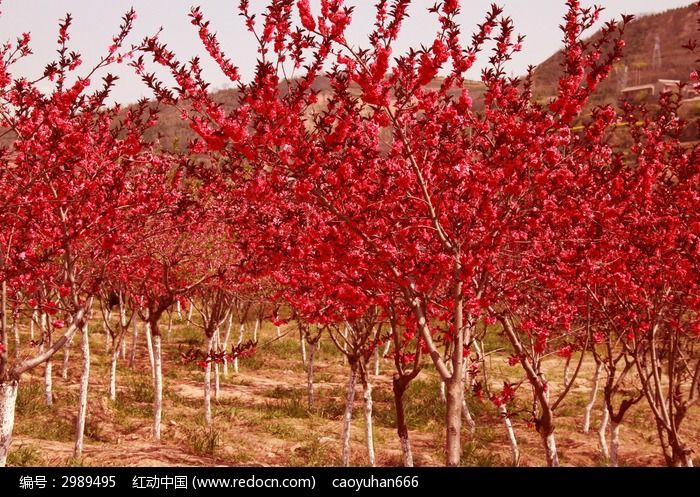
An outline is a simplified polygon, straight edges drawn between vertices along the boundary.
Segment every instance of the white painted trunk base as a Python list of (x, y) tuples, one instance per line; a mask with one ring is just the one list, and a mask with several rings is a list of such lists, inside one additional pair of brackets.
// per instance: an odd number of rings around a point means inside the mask
[(18, 382), (13, 381), (0, 384), (0, 467), (5, 467), (12, 440), (12, 436), (14, 424), (16, 401), (18, 390)]

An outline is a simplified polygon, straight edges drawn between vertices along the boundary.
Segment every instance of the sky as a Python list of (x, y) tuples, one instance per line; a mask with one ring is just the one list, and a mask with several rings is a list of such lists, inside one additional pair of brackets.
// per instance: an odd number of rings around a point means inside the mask
[[(244, 78), (249, 78), (254, 69), (256, 56), (255, 40), (245, 28), (237, 10), (238, 0), (47, 0), (4, 0), (0, 8), (0, 42), (13, 39), (25, 32), (31, 32), (33, 55), (16, 67), (16, 73), (30, 77), (40, 76), (45, 64), (54, 59), (58, 21), (69, 11), (74, 17), (70, 48), (83, 54), (85, 71), (105, 53), (118, 29), (121, 15), (133, 5), (138, 17), (129, 43), (137, 43), (145, 36), (153, 34), (162, 26), (161, 37), (182, 61), (201, 54), (206, 77), (213, 89), (229, 87), (226, 78), (208, 58), (187, 15), (191, 6), (199, 5), (211, 23), (211, 29), (217, 32), (224, 51), (240, 68)], [(523, 49), (511, 62), (510, 71), (513, 75), (523, 74), (528, 66), (540, 63), (561, 47), (562, 34), (559, 28), (565, 9), (565, 0), (495, 0), (513, 20), (517, 32), (526, 36)], [(431, 42), (438, 22), (426, 10), (437, 0), (415, 0), (394, 53)], [(691, 4), (692, 0), (600, 0), (596, 3), (605, 7), (601, 22), (618, 17), (623, 13), (638, 14), (658, 12)], [(346, 0), (346, 4), (355, 6), (353, 22), (348, 32), (348, 40), (355, 46), (367, 46), (366, 37), (373, 25), (373, 0)], [(120, 77), (112, 99), (127, 104), (151, 95), (129, 67), (123, 66), (111, 71)], [(481, 22), (493, 0), (462, 0), (461, 22), (465, 34), (470, 35), (477, 23)], [(253, 10), (262, 11), (268, 0), (249, 0)], [(478, 79), (484, 56), (480, 64), (475, 65), (471, 77)], [(310, 0), (315, 14), (320, 12), (320, 0)], [(594, 1), (582, 0), (583, 5), (592, 5)]]

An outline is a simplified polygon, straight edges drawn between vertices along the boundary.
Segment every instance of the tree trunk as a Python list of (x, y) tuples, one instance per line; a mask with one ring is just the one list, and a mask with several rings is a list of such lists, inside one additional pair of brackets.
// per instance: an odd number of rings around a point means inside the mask
[(354, 401), (356, 378), (356, 371), (355, 367), (352, 367), (350, 373), (347, 389), (346, 398), (346, 405), (343, 422), (342, 445), (342, 464), (345, 468), (350, 466), (350, 433), (353, 407)]
[(393, 387), (397, 425), (397, 431), (401, 448), (404, 467), (413, 467), (414, 464), (408, 429), (405, 417), (405, 411), (403, 399), (408, 383), (405, 379), (403, 379), (396, 373), (393, 379)]
[(19, 359), (21, 347), (20, 338), (18, 320), (17, 318), (13, 318), (12, 326), (14, 337), (14, 355), (16, 359)]
[(136, 314), (133, 318), (133, 322), (132, 324), (133, 328), (132, 337), (132, 344), (129, 362), (128, 366), (131, 370), (134, 366), (137, 345), (138, 331), (137, 318)]
[(90, 358), (89, 331), (87, 321), (81, 326), (81, 342), (83, 358), (83, 365), (80, 383), (79, 408), (76, 424), (76, 436), (74, 448), (74, 457), (79, 459), (82, 455), (84, 442), (84, 435), (86, 419), (88, 399), (88, 391), (90, 368)]
[(583, 425), (582, 429), (583, 433), (589, 433), (590, 427), (590, 420), (592, 411), (595, 404), (600, 377), (600, 373), (602, 368), (602, 363), (597, 363), (592, 382), (591, 389), (588, 403), (585, 408), (584, 412)]
[(48, 359), (45, 364), (44, 377), (44, 393), (47, 405), (52, 407), (53, 403), (52, 375), (52, 367), (53, 361), (50, 359)]
[(0, 467), (5, 467), (10, 447), (11, 446), (15, 415), (16, 400), (18, 391), (18, 381), (11, 381), (0, 384)]
[[(231, 312), (229, 315), (226, 332), (224, 337), (223, 346), (224, 351), (228, 351), (228, 345), (232, 328), (232, 322), (233, 316)], [(223, 371), (224, 377), (228, 377), (228, 360), (225, 354), (223, 360)]]
[[(244, 323), (241, 322), (239, 326), (239, 337), (238, 335), (237, 345), (238, 345), (242, 344), (244, 335)], [(234, 360), (234, 371), (235, 373), (239, 373), (239, 360), (237, 354)]]
[(116, 401), (116, 387), (117, 365), (120, 352), (120, 349), (123, 350), (121, 346), (124, 342), (123, 340), (120, 342), (116, 342), (116, 339), (113, 339), (111, 354), (110, 366), (109, 383), (109, 399), (112, 401)]
[(461, 465), (461, 442), (460, 437), (462, 422), (463, 398), (463, 378), (460, 370), (453, 373), (451, 380), (447, 380), (446, 389), (446, 461), (447, 465), (452, 467)]
[(35, 309), (32, 313), (32, 317), (30, 321), (29, 327), (30, 333), (30, 340), (34, 341), (35, 337), (35, 322), (38, 318), (38, 314), (36, 310)]
[(512, 458), (511, 464), (515, 467), (519, 466), (519, 459), (520, 457), (518, 444), (510, 417), (508, 415), (506, 406), (502, 404), (499, 407), (499, 412), (503, 418), (506, 429), (507, 434), (511, 448)]
[(212, 422), (211, 395), (211, 362), (209, 359), (213, 345), (213, 336), (211, 337), (207, 337), (207, 362), (204, 373), (204, 382), (203, 386), (204, 392), (204, 415), (206, 424), (211, 426)]
[(551, 432), (547, 434), (543, 433), (542, 437), (545, 448), (546, 460), (548, 467), (559, 467), (558, 453), (557, 450), (554, 434), (555, 433)]
[(379, 376), (380, 372), (380, 358), (379, 345), (375, 346), (374, 355), (375, 362), (374, 365), (374, 376)]
[(253, 337), (253, 341), (256, 342), (257, 342), (258, 331), (260, 326), (260, 319), (258, 318), (257, 317), (254, 324)]
[(618, 467), (619, 463), (619, 446), (620, 442), (619, 437), (620, 424), (612, 420), (611, 423), (611, 433), (610, 456), (610, 465), (613, 467)]
[(154, 352), (152, 332), (151, 327), (149, 322), (144, 323), (145, 328), (144, 330), (146, 338), (148, 354), (152, 372), (155, 380), (155, 367)]
[(192, 317), (194, 306), (190, 303), (188, 310), (187, 319), (188, 323), (192, 321)]
[(182, 321), (182, 317), (181, 306), (180, 300), (176, 301), (176, 311), (178, 318), (179, 321)]
[(64, 354), (63, 355), (63, 360), (61, 376), (62, 380), (68, 380), (68, 374), (70, 355), (70, 349), (73, 341), (71, 338), (65, 345), (63, 349)]
[[(154, 414), (153, 435), (156, 440), (160, 440), (161, 436), (162, 400), (163, 396), (162, 374), (161, 351), (161, 338), (159, 334), (153, 336), (154, 375)], [(149, 335), (151, 330), (147, 330)]]
[(365, 434), (368, 460), (368, 464), (371, 468), (375, 466), (375, 455), (373, 433), (373, 426), (372, 417), (373, 411), (372, 390), (372, 386), (369, 380), (369, 374), (365, 374), (365, 379), (363, 383), (364, 411), (365, 429)]
[(306, 341), (303, 333), (301, 331), (300, 334), (300, 346), (301, 350), (302, 366), (307, 369), (307, 358), (306, 345)]
[(167, 336), (167, 340), (170, 342), (173, 325), (173, 316), (172, 312), (168, 311), (168, 319)]
[(609, 419), (609, 413), (607, 407), (608, 406), (604, 406), (601, 420), (600, 425), (598, 432), (599, 442), (600, 447), (602, 456), (606, 461), (610, 461), (610, 454), (606, 437), (606, 433)]
[(476, 424), (471, 414), (467, 403), (467, 399), (463, 397), (462, 404), (462, 414), (464, 422), (468, 425), (469, 431), (472, 435), (476, 432)]
[(308, 407), (309, 411), (313, 411), (314, 407), (314, 369), (315, 347), (312, 346), (309, 353), (307, 369), (307, 393)]
[[(215, 400), (218, 402), (220, 399), (220, 374), (219, 365), (218, 361), (214, 361), (214, 384)], [(217, 328), (214, 335), (214, 344), (217, 354), (220, 349), (220, 336), (219, 329)]]
[(570, 381), (570, 370), (571, 356), (568, 356), (566, 359), (563, 376), (563, 382), (565, 388), (567, 386)]

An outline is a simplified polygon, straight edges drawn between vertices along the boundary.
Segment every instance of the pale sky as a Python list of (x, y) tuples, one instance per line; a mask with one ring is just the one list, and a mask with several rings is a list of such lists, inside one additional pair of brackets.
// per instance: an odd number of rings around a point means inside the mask
[[(205, 74), (215, 90), (227, 86), (227, 80), (209, 60), (187, 16), (191, 5), (200, 5), (213, 30), (218, 32), (221, 44), (228, 56), (240, 67), (244, 77), (249, 77), (254, 67), (256, 52), (253, 36), (245, 30), (237, 10), (238, 0), (4, 0), (0, 8), (0, 41), (12, 39), (26, 31), (31, 32), (34, 55), (17, 67), (19, 73), (35, 77), (40, 75), (45, 64), (53, 59), (58, 21), (68, 11), (74, 16), (70, 48), (83, 54), (85, 69), (105, 53), (118, 27), (121, 15), (133, 4), (138, 16), (130, 42), (137, 43), (146, 35), (155, 33), (159, 27), (163, 27), (162, 38), (182, 61), (199, 54), (205, 62)], [(515, 75), (521, 75), (528, 65), (541, 63), (560, 47), (562, 35), (559, 28), (565, 8), (565, 0), (501, 0), (498, 4), (505, 8), (505, 14), (513, 18), (517, 32), (526, 35), (523, 51), (511, 63), (510, 70)], [(436, 0), (414, 0), (410, 12), (411, 16), (404, 27), (398, 48), (402, 49), (430, 42), (435, 32), (435, 17), (426, 11)], [(602, 20), (619, 17), (621, 13), (650, 13), (692, 4), (692, 0), (602, 0), (597, 2), (606, 8)], [(374, 0), (346, 0), (346, 4), (356, 7), (348, 38), (353, 45), (366, 45), (366, 36), (373, 24)], [(121, 77), (112, 99), (127, 103), (150, 94), (127, 66), (112, 71)], [(461, 19), (466, 34), (470, 36), (473, 29), (482, 19), (493, 0), (463, 0)], [(253, 10), (262, 10), (268, 0), (250, 0)], [(310, 0), (315, 14), (319, 13), (320, 0)], [(481, 64), (473, 70), (472, 78), (478, 79)], [(583, 0), (583, 5), (593, 5), (591, 0)], [(482, 53), (481, 62), (486, 58)]]

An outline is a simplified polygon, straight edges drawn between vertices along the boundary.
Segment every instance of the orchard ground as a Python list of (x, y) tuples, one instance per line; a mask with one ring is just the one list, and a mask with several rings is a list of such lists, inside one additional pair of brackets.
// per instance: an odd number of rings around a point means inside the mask
[[(120, 358), (117, 400), (113, 403), (107, 397), (108, 357), (100, 321), (91, 321), (91, 373), (84, 456), (78, 460), (72, 458), (80, 367), (71, 360), (67, 380), (61, 380), (62, 352), (54, 356), (54, 407), (47, 407), (43, 391), (43, 365), (22, 380), (18, 397), (16, 431), (8, 460), (9, 466), (124, 466), (320, 466), (339, 465), (347, 367), (329, 339), (321, 342), (315, 361), (316, 408), (312, 413), (306, 407), (306, 374), (302, 365), (298, 333), (295, 322), (282, 328), (283, 337), (275, 342), (275, 327), (265, 322), (259, 335), (260, 347), (254, 356), (241, 360), (238, 375), (230, 366), (227, 378), (221, 374), (221, 398), (213, 403), (214, 422), (210, 429), (204, 423), (202, 393), (203, 371), (195, 364), (181, 364), (180, 353), (192, 346), (203, 347), (203, 332), (176, 319), (170, 337), (164, 336), (164, 429), (161, 443), (151, 440), (152, 412), (152, 380), (145, 340), (141, 331), (133, 370)], [(424, 369), (406, 393), (406, 411), (417, 466), (440, 466), (444, 459), (444, 405), (440, 399), (438, 377), (426, 360)], [(556, 434), (562, 466), (601, 466), (606, 464), (599, 454), (597, 430), (602, 408), (602, 391), (598, 396), (589, 435), (581, 432), (581, 419), (589, 397), (593, 365), (587, 357), (572, 391), (557, 412)], [(464, 428), (462, 465), (470, 466), (502, 466), (510, 464), (510, 450), (505, 429), (494, 405), (470, 396), (468, 402), (478, 425), (473, 436)], [(392, 359), (383, 359), (379, 376), (374, 378), (374, 431), (378, 466), (401, 466), (401, 452), (394, 426), (395, 418), (391, 385)], [(642, 401), (633, 408), (621, 430), (620, 464), (627, 466), (664, 466), (653, 419)], [(528, 421), (530, 392), (521, 386), (512, 413), (523, 466), (546, 465), (540, 438)], [(352, 465), (366, 465), (361, 395), (358, 391), (353, 416), (352, 441)], [(505, 380), (516, 381), (519, 370), (508, 366), (505, 341), (501, 351), (490, 356), (491, 381), (496, 389)], [(700, 413), (691, 411), (684, 429), (691, 447), (700, 447)], [(562, 386), (563, 360), (555, 356), (547, 361), (546, 368), (554, 393)], [(75, 338), (71, 354), (81, 354)], [(29, 340), (27, 328), (21, 328), (22, 340)], [(131, 345), (131, 336), (127, 340), (127, 361)], [(498, 343), (490, 343), (489, 349), (502, 348)]]

